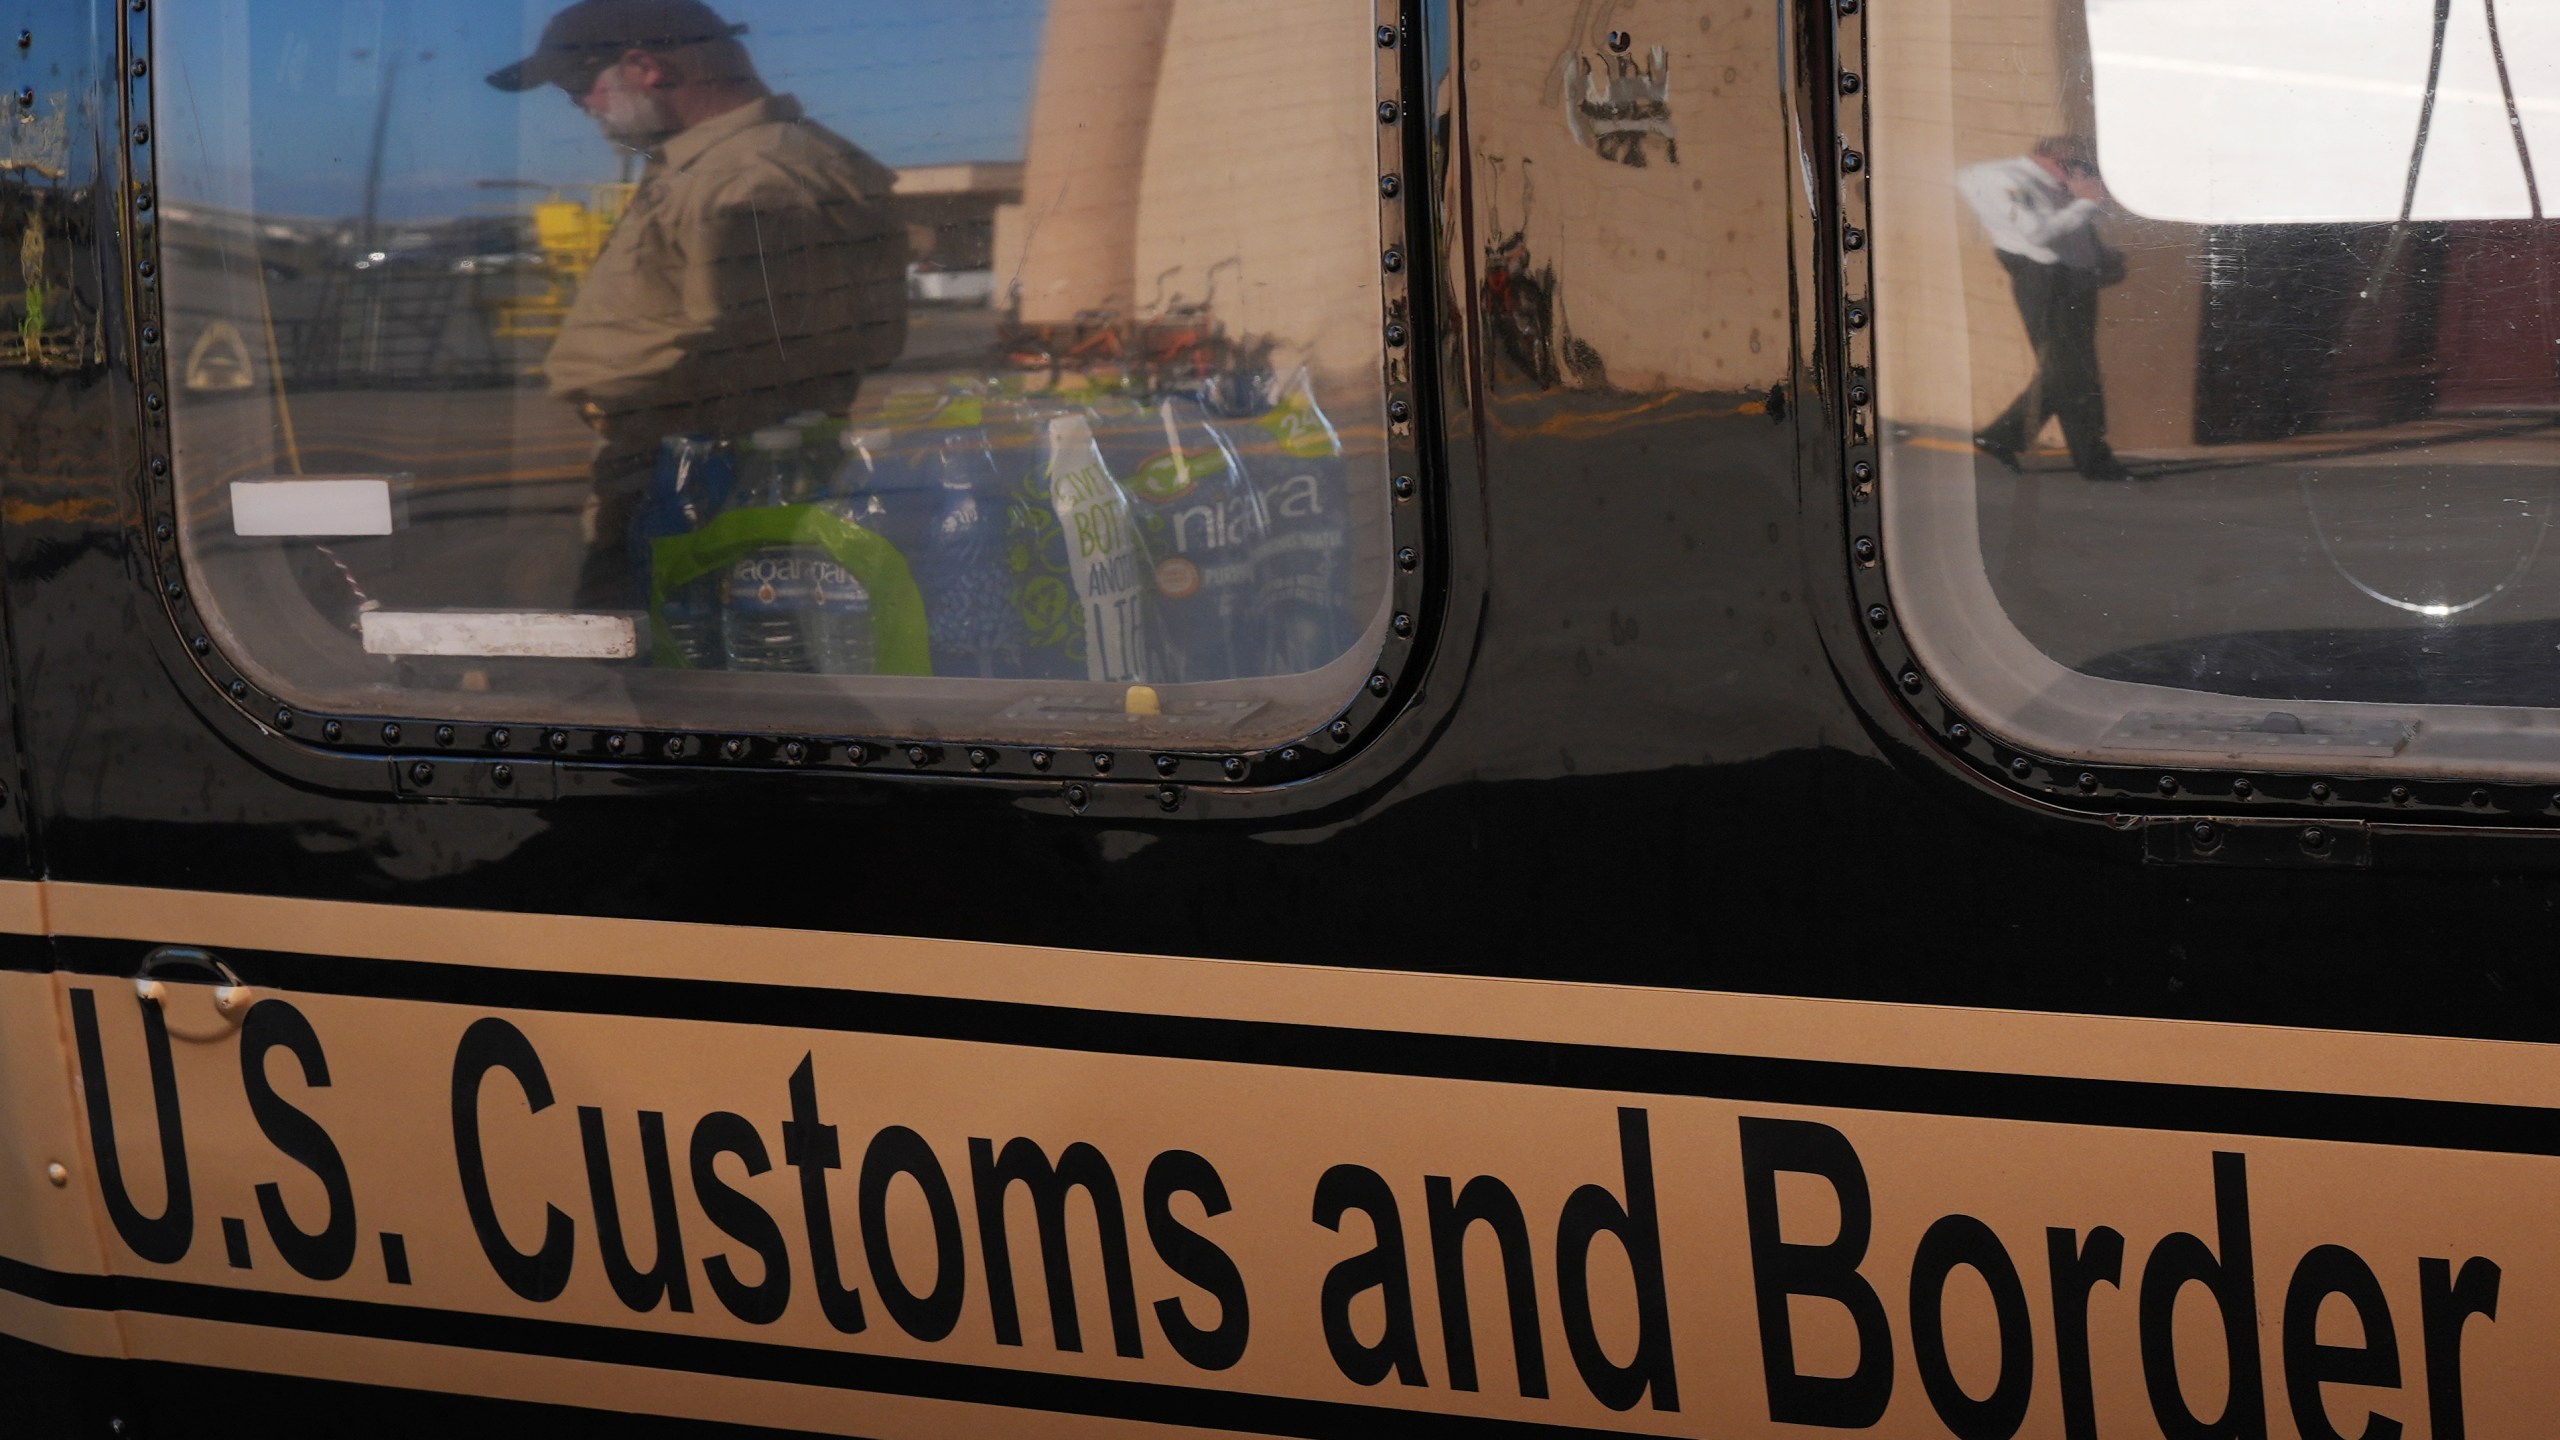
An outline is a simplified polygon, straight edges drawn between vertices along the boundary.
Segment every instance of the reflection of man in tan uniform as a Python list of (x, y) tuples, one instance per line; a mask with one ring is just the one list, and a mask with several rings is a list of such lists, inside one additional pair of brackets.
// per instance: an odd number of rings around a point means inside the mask
[(588, 607), (634, 604), (626, 542), (633, 510), (648, 483), (661, 438), (679, 433), (737, 437), (800, 410), (842, 411), (853, 399), (863, 371), (893, 361), (905, 344), (905, 235), (888, 210), (894, 174), (849, 142), (805, 118), (796, 100), (767, 90), (731, 26), (699, 0), (579, 0), (551, 20), (533, 56), (488, 78), (508, 92), (555, 83), (597, 121), (609, 140), (648, 157), (636, 194), (575, 298), (545, 365), (552, 393), (573, 404), (600, 435), (593, 534), (577, 600)]

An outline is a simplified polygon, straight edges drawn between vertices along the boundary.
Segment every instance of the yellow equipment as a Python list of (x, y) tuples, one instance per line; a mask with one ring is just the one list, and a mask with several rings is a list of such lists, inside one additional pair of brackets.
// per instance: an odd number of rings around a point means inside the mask
[(501, 298), (493, 304), (498, 316), (491, 334), (500, 339), (555, 339), (579, 285), (592, 267), (638, 187), (627, 183), (596, 184), (585, 202), (565, 198), (557, 190), (534, 208), (536, 241), (544, 256), (545, 288), (535, 296)]

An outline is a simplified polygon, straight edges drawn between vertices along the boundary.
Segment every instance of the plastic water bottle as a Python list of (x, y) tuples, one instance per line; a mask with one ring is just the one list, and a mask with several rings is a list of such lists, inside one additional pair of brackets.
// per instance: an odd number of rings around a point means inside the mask
[(706, 436), (664, 436), (650, 490), (634, 517), (631, 542), (639, 596), (655, 598), (651, 620), (659, 633), (652, 648), (659, 663), (698, 669), (718, 668), (724, 663), (720, 575), (706, 574), (666, 588), (662, 597), (655, 590), (655, 541), (701, 529), (728, 501), (735, 479), (734, 454), (726, 444)]
[(1301, 367), (1284, 388), (1278, 406), (1252, 423), (1242, 449), (1261, 493), (1267, 528), (1253, 554), (1257, 604), (1267, 639), (1260, 666), (1264, 674), (1285, 675), (1315, 670), (1341, 655), (1358, 636), (1352, 618), (1348, 476), (1338, 435), (1317, 404), (1307, 369)]
[[(825, 558), (812, 547), (767, 544), (737, 559), (721, 580), (724, 653), (730, 670), (809, 673), (816, 665), (811, 636), (818, 560)], [(740, 466), (737, 509), (777, 509), (798, 503), (806, 486), (799, 432), (786, 426), (754, 431)]]
[(1146, 658), (1150, 651), (1147, 568), (1128, 501), (1102, 459), (1088, 417), (1080, 413), (1055, 418), (1048, 425), (1051, 503), (1065, 536), (1074, 589), (1085, 614), (1087, 680), (1125, 684), (1146, 679)]
[(1021, 672), (1020, 626), (1013, 621), (1008, 598), (1015, 581), (1005, 562), (1007, 522), (1003, 490), (986, 433), (972, 429), (943, 438), (936, 457), (942, 505), (914, 557), (914, 573), (925, 602), (936, 674), (1009, 678)]
[(1150, 565), (1158, 679), (1191, 683), (1259, 675), (1268, 647), (1258, 596), (1255, 556), (1268, 539), (1264, 500), (1241, 459), (1192, 400), (1168, 397), (1148, 411), (1140, 459), (1115, 469), (1136, 515)]
[(803, 624), (815, 670), (828, 674), (871, 674), (875, 668), (875, 647), (870, 594), (860, 580), (817, 546), (799, 549), (806, 569), (809, 596)]

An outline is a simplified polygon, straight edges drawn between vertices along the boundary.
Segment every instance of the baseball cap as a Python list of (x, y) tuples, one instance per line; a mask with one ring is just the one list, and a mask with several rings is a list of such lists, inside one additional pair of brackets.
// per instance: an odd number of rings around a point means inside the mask
[(700, 0), (578, 0), (551, 18), (532, 56), (487, 76), (490, 86), (515, 93), (597, 74), (631, 49), (666, 49), (742, 35), (748, 26), (727, 22)]

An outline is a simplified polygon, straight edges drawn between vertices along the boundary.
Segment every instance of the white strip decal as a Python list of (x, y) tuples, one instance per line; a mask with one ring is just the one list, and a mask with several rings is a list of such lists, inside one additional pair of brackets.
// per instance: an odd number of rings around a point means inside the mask
[(380, 655), (467, 657), (514, 657), (622, 660), (637, 654), (637, 629), (633, 617), (608, 614), (549, 612), (419, 612), (373, 611), (359, 617), (366, 653)]
[(244, 537), (342, 537), (391, 535), (395, 529), (389, 480), (378, 476), (233, 482), (231, 492), (235, 534)]

